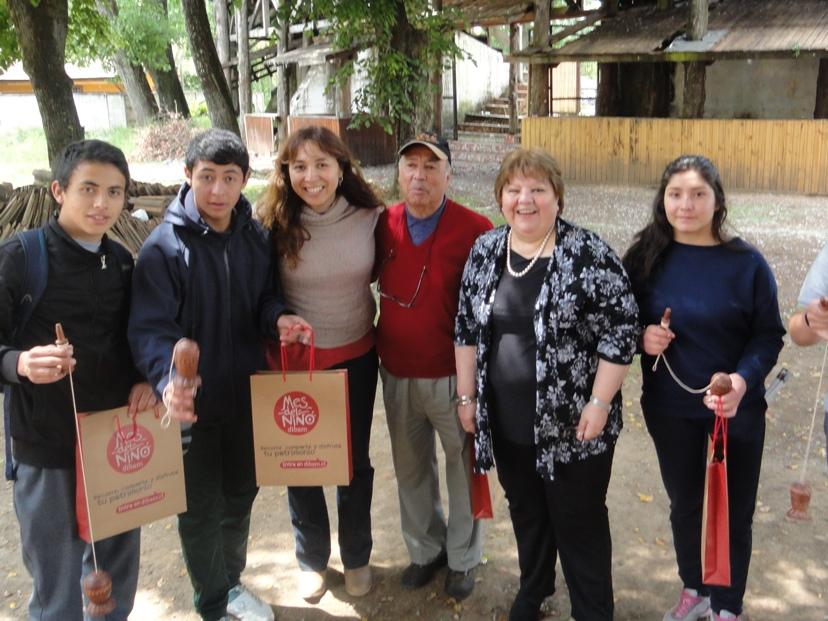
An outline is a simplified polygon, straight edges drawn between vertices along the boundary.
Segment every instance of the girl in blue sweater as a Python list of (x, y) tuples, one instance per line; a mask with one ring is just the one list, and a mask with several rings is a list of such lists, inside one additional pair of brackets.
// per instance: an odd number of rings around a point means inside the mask
[[(694, 621), (708, 616), (712, 607), (714, 620), (740, 618), (751, 553), (752, 523), (758, 486), (765, 430), (764, 379), (776, 363), (785, 331), (779, 315), (776, 284), (772, 272), (759, 251), (738, 237), (730, 237), (723, 231), (728, 211), (719, 173), (710, 160), (701, 156), (681, 156), (666, 167), (653, 205), (650, 223), (638, 232), (623, 261), (633, 283), (643, 328), (641, 361), (643, 374), (642, 410), (658, 456), (662, 478), (670, 500), (670, 516), (679, 575), (684, 585), (677, 604), (663, 616), (664, 621)], [(728, 445), (731, 587), (702, 584), (701, 533), (707, 442), (713, 425), (716, 397), (690, 394), (676, 384), (663, 363), (653, 370), (656, 357), (664, 352), (677, 376), (690, 387), (705, 387), (714, 371), (728, 372), (734, 389), (722, 398), (723, 415), (729, 419)], [(666, 307), (672, 308), (671, 323), (666, 329), (659, 322)]]

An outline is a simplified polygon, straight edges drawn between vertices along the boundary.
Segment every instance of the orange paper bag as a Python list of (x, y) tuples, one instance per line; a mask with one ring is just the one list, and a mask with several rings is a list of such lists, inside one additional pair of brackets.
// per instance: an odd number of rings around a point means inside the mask
[(251, 376), (251, 392), (256, 479), (259, 486), (278, 485), (302, 486), (349, 485), (353, 475), (352, 469), (347, 370), (330, 370), (328, 371), (263, 373)]
[[(79, 415), (80, 436), (76, 450), (76, 513), (79, 536), (86, 541), (99, 540), (128, 531), (156, 520), (186, 511), (186, 502), (180, 428), (177, 423), (163, 429), (158, 409), (149, 410), (130, 416), (124, 408)], [(86, 483), (81, 471), (81, 454)]]
[(716, 414), (713, 435), (709, 442), (704, 497), (702, 524), (702, 548), (701, 552), (703, 572), (702, 583), (721, 586), (731, 586), (730, 567), (728, 493), (727, 480), (727, 419)]

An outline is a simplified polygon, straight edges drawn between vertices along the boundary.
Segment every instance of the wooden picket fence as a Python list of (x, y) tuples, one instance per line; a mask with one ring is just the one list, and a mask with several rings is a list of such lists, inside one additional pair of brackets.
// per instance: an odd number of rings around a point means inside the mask
[(665, 165), (681, 154), (702, 154), (710, 158), (719, 168), (726, 189), (756, 190), (828, 195), (828, 120), (756, 120), (670, 119), (597, 117), (581, 118), (551, 117), (531, 117), (523, 120), (521, 141), (523, 147), (542, 147), (558, 160), (566, 180), (595, 183), (642, 185), (657, 185)]

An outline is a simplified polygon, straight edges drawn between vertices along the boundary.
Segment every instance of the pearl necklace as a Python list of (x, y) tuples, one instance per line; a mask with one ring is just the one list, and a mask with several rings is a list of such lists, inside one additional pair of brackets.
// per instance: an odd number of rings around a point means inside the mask
[(511, 246), (512, 230), (510, 227), (507, 237), (507, 257), (506, 266), (509, 273), (513, 278), (521, 278), (529, 272), (540, 257), (555, 228), (554, 223), (549, 229), (544, 237), (540, 246), (526, 267), (519, 272), (516, 272), (511, 265)]

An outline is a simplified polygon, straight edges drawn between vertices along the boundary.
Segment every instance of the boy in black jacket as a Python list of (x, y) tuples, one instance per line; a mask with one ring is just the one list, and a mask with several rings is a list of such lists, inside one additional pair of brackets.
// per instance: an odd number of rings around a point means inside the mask
[[(239, 137), (229, 131), (212, 129), (192, 139), (185, 160), (186, 181), (166, 212), (164, 222), (153, 231), (142, 248), (135, 269), (129, 339), (138, 366), (161, 395), (168, 389), (173, 417), (191, 427), (184, 428), (187, 511), (179, 515), (179, 531), (183, 553), (194, 590), (194, 606), (205, 621), (224, 619), (228, 613), (245, 621), (272, 621), (273, 610), (242, 585), (239, 578), (245, 566), (251, 509), (257, 491), (254, 464), (249, 376), (264, 367), (264, 335), (275, 337), (277, 328), (302, 320), (286, 314), (281, 298), (273, 289), (270, 271), (270, 243), (262, 226), (252, 218), (252, 206), (241, 193), (249, 176), (249, 156)], [(202, 382), (195, 399), (191, 391), (180, 392), (167, 387), (174, 345), (181, 336), (195, 340), (200, 346), (199, 374)]]
[[(34, 582), (28, 618), (46, 621), (78, 621), (84, 618), (80, 580), (93, 569), (90, 546), (78, 537), (75, 515), (75, 425), (68, 375), (72, 369), (78, 411), (85, 412), (115, 408), (128, 403), (131, 414), (150, 407), (156, 403), (150, 385), (138, 382), (126, 336), (132, 260), (127, 251), (105, 236), (124, 207), (130, 172), (122, 151), (104, 142), (90, 139), (68, 145), (55, 165), (51, 193), (60, 207), (59, 216), (43, 227), (49, 271), (45, 290), (20, 334), (14, 335), (19, 324), (26, 260), (21, 242), (15, 237), (0, 246), (0, 370), (10, 404), (12, 448), (17, 474), (13, 489), (15, 510), (20, 526), (23, 561)], [(133, 606), (138, 576), (140, 532), (139, 528), (95, 543), (100, 566), (111, 573), (117, 607), (106, 619), (125, 621)], [(55, 324), (61, 322), (71, 345), (55, 345)]]

